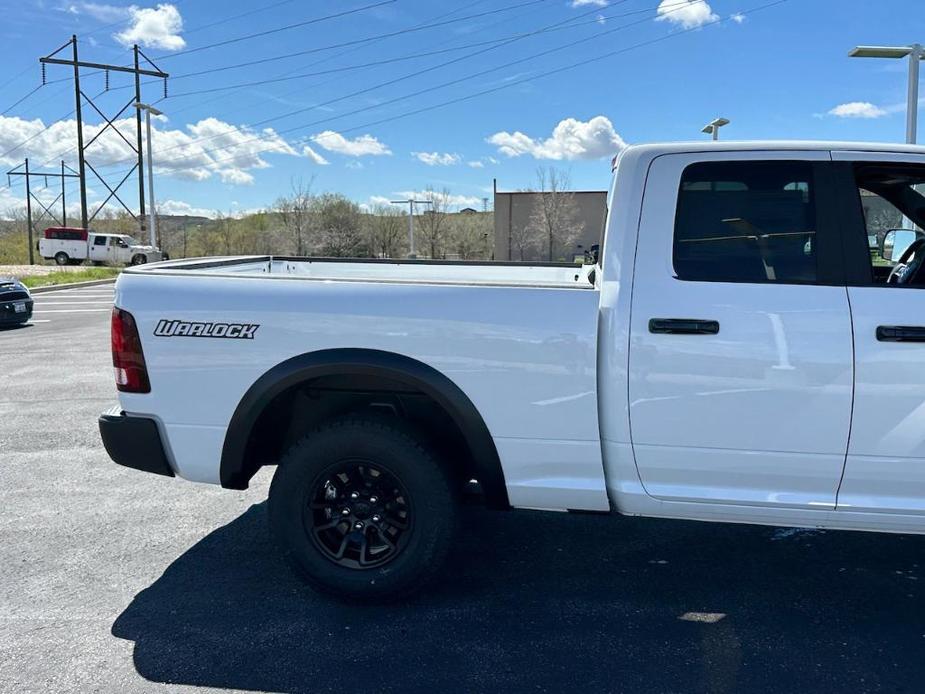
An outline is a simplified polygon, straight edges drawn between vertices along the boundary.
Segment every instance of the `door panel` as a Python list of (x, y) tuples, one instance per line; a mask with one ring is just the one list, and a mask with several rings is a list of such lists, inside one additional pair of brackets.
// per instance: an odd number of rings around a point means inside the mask
[(851, 287), (849, 293), (854, 324), (856, 365), (856, 389), (852, 430), (844, 479), (838, 497), (838, 509), (908, 513), (912, 512), (925, 513), (925, 342), (878, 341), (876, 333), (879, 326), (925, 326), (925, 291), (916, 288), (868, 287)]
[[(864, 243), (846, 243), (846, 257), (856, 257), (858, 272), (848, 290), (852, 314), (855, 351), (855, 394), (851, 433), (844, 477), (838, 495), (837, 510), (911, 514), (925, 514), (925, 342), (891, 340), (889, 333), (878, 338), (878, 329), (896, 327), (925, 327), (925, 278), (904, 286), (884, 284), (884, 272), (875, 273), (872, 264), (889, 265), (876, 251), (870, 252)], [(839, 171), (840, 195), (848, 202), (843, 209), (843, 231), (848, 241), (858, 241), (900, 225), (909, 228), (912, 221), (922, 228), (925, 221), (920, 215), (924, 202), (913, 193), (925, 189), (925, 157), (908, 153), (894, 154), (855, 152), (834, 152), (833, 158), (847, 163)]]
[[(845, 287), (782, 283), (788, 272), (802, 279), (812, 268), (784, 257), (774, 243), (804, 243), (788, 237), (787, 227), (771, 232), (781, 207), (800, 208), (799, 186), (778, 195), (773, 191), (750, 190), (692, 203), (734, 230), (722, 238), (707, 230), (699, 241), (716, 242), (738, 263), (729, 271), (738, 281), (708, 281), (711, 272), (723, 277), (722, 259), (701, 248), (688, 253), (698, 281), (679, 279), (672, 258), (680, 262), (673, 241), (675, 226), (682, 224), (678, 201), (682, 173), (688, 165), (705, 156), (671, 155), (655, 160), (649, 174), (640, 226), (632, 306), (629, 397), (633, 450), (642, 483), (649, 494), (664, 499), (792, 507), (833, 508), (847, 450), (852, 391), (851, 323)], [(727, 153), (714, 155), (718, 160), (827, 159), (827, 152), (789, 153)], [(753, 270), (744, 266), (759, 249), (765, 282), (751, 282)], [(684, 319), (689, 329), (678, 333), (659, 330), (664, 319)], [(767, 214), (760, 209), (769, 198), (772, 203)], [(734, 182), (723, 183), (737, 192)]]

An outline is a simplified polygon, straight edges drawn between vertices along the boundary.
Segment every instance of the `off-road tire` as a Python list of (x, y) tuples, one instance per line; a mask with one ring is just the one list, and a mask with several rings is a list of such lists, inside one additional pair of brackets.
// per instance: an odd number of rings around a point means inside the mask
[[(378, 602), (400, 599), (420, 590), (439, 573), (452, 547), (457, 527), (458, 501), (452, 478), (447, 469), (422, 442), (423, 438), (396, 417), (356, 415), (334, 420), (309, 433), (286, 452), (280, 461), (269, 491), (269, 520), (271, 532), (287, 562), (297, 575), (316, 590), (349, 601)], [(365, 460), (382, 474), (391, 476), (407, 497), (410, 520), (406, 538), (394, 556), (382, 565), (362, 568), (343, 565), (326, 553), (313, 530), (321, 524), (315, 514), (329, 512), (312, 511), (310, 506), (325, 481), (345, 465), (354, 465)]]

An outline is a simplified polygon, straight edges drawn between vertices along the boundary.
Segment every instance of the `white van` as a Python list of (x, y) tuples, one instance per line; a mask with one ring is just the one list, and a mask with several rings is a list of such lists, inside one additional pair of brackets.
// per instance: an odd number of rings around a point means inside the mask
[(96, 264), (127, 264), (136, 265), (168, 259), (167, 255), (155, 247), (137, 244), (133, 238), (127, 235), (98, 233), (81, 228), (67, 227), (52, 227), (45, 230), (37, 245), (37, 249), (45, 260), (54, 259), (58, 265), (76, 264), (88, 260)]

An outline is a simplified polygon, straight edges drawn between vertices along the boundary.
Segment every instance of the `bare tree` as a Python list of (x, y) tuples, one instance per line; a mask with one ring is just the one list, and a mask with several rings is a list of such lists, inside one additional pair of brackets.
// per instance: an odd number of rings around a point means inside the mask
[(448, 231), (448, 246), (460, 259), (467, 260), (487, 259), (490, 254), (492, 227), (492, 213), (476, 213), (474, 214), (457, 214), (451, 215)]
[[(542, 225), (534, 224), (533, 217), (535, 213), (531, 213), (531, 217), (526, 224), (520, 224), (512, 223), (509, 229), (509, 239), (512, 261), (517, 256), (521, 262), (538, 256), (543, 246), (544, 230)], [(534, 191), (528, 189), (520, 192), (526, 192), (535, 195)], [(513, 198), (509, 204), (513, 205)]]
[(307, 184), (301, 179), (291, 181), (291, 195), (287, 197), (280, 197), (275, 204), (275, 210), (279, 215), (287, 233), (294, 241), (296, 255), (300, 256), (305, 255), (310, 243), (312, 216), (313, 197), (311, 193), (313, 178)]
[(579, 211), (574, 194), (568, 191), (570, 184), (568, 173), (551, 168), (539, 167), (537, 171), (538, 190), (535, 198), (534, 209), (527, 226), (534, 232), (544, 238), (547, 254), (547, 259), (551, 261), (565, 254), (582, 232), (584, 225), (579, 218)]
[(393, 258), (400, 256), (405, 245), (404, 241), (407, 224), (406, 214), (401, 210), (391, 205), (377, 205), (371, 212), (367, 219), (370, 252), (377, 257)]
[(368, 255), (362, 232), (360, 210), (357, 204), (340, 194), (324, 194), (316, 198), (313, 206), (320, 232), (321, 248), (322, 255), (337, 257), (362, 257)]
[(422, 237), (429, 250), (430, 258), (435, 259), (442, 257), (445, 251), (447, 210), (449, 206), (450, 194), (449, 190), (445, 188), (439, 192), (434, 191), (432, 187), (428, 187), (421, 198), (429, 202), (419, 220), (419, 226)]

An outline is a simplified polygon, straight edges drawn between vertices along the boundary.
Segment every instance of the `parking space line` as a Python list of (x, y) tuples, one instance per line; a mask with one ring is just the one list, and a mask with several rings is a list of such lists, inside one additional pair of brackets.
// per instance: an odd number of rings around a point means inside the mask
[(41, 310), (37, 309), (33, 312), (42, 314), (57, 313), (69, 313), (92, 312), (99, 312), (108, 313), (110, 309), (63, 309)]
[(111, 300), (107, 301), (43, 301), (42, 302), (36, 301), (34, 302), (36, 307), (40, 306), (59, 305), (69, 306), (84, 305), (99, 305), (112, 304)]

